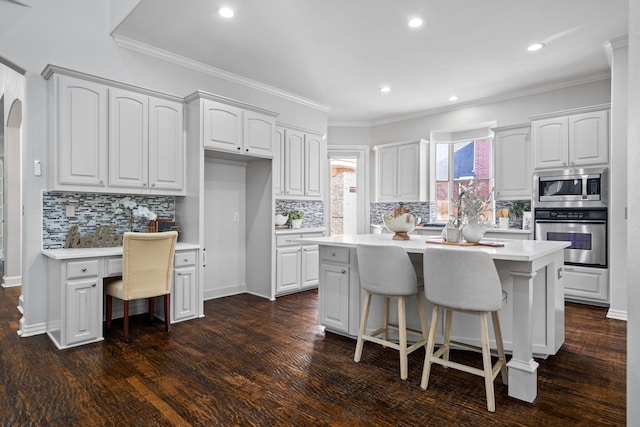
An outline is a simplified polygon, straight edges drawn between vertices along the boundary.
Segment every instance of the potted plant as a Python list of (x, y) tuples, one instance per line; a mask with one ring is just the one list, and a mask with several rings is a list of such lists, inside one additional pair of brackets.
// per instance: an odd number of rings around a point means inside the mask
[(478, 242), (483, 236), (486, 229), (486, 223), (487, 214), (491, 204), (492, 196), (491, 190), (488, 195), (484, 195), (483, 189), (479, 186), (478, 182), (472, 180), (467, 187), (461, 186), (458, 202), (458, 217), (463, 219), (465, 224), (462, 230), (462, 234), (465, 240), (469, 242)]
[(296, 210), (292, 210), (294, 211), (289, 212), (289, 220), (290, 218), (292, 228), (296, 229), (301, 228), (303, 217), (304, 219), (304, 213), (300, 211)]

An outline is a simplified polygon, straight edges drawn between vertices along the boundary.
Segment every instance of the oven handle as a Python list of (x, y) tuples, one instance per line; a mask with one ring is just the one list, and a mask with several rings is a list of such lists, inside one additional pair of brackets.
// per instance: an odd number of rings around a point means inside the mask
[(537, 219), (539, 220), (535, 220), (535, 223), (542, 224), (561, 224), (572, 223), (587, 224), (606, 225), (606, 221), (581, 220), (543, 220)]

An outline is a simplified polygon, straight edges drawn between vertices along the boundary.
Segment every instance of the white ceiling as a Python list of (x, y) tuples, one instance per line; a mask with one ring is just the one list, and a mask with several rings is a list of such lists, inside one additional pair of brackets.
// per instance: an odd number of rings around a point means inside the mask
[[(144, 43), (328, 106), (330, 121), (374, 123), (450, 105), (449, 96), (456, 93), (461, 103), (526, 91), (570, 81), (601, 77), (610, 71), (604, 43), (628, 33), (628, 0), (272, 0), (143, 0), (113, 34)], [(236, 16), (228, 21), (216, 14), (220, 6), (231, 6)], [(405, 23), (413, 16), (421, 16), (425, 22), (422, 28), (410, 30)], [(527, 52), (526, 47), (533, 42), (546, 42), (546, 48), (534, 53)], [(389, 85), (392, 92), (385, 94), (378, 92), (381, 85)]]

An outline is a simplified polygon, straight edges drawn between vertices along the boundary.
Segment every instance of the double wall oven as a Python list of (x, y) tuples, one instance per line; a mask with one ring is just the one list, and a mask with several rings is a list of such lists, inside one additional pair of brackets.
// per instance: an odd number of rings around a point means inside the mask
[(565, 249), (565, 265), (592, 267), (606, 269), (608, 265), (608, 239), (607, 235), (608, 225), (608, 168), (585, 168), (583, 169), (572, 169), (541, 171), (534, 175), (534, 238), (538, 240), (555, 240), (571, 242), (571, 246)]

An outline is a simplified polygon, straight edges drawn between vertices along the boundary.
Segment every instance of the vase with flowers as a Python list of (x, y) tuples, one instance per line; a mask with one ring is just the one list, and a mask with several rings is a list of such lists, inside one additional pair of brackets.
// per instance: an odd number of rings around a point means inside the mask
[(458, 199), (456, 203), (457, 212), (456, 212), (458, 224), (462, 224), (462, 236), (467, 242), (476, 243), (480, 241), (486, 231), (486, 223), (491, 205), (493, 192), (483, 187), (479, 181), (471, 180), (467, 186), (460, 185)]
[(112, 207), (114, 210), (114, 215), (119, 215), (125, 212), (125, 209), (129, 214), (129, 231), (134, 231), (134, 217), (147, 219), (145, 220), (150, 221), (157, 220), (157, 215), (147, 207), (140, 205), (129, 197), (127, 197), (112, 203)]

